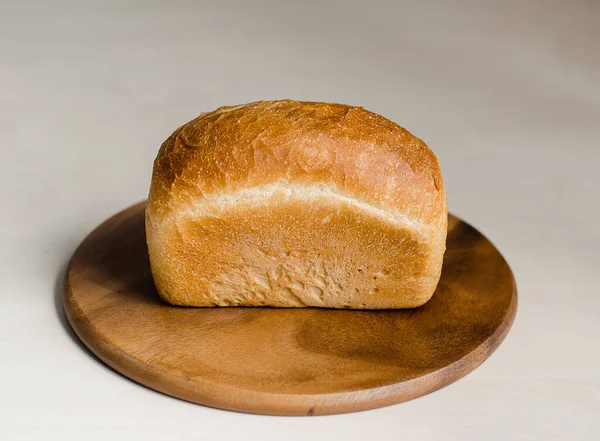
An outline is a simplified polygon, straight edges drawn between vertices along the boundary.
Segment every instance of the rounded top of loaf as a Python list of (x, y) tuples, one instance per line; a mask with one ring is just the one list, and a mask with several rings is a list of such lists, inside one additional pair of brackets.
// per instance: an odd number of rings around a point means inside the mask
[(282, 100), (256, 102), (238, 106), (222, 107), (212, 112), (204, 113), (176, 130), (163, 144), (155, 161), (148, 204), (148, 215), (151, 221), (160, 223), (182, 210), (191, 209), (202, 199), (233, 195), (243, 190), (275, 186), (295, 186), (322, 187), (371, 206), (392, 217), (423, 226), (438, 225), (447, 214), (444, 186), (437, 158), (424, 142), (390, 120), (359, 107), (329, 103)]

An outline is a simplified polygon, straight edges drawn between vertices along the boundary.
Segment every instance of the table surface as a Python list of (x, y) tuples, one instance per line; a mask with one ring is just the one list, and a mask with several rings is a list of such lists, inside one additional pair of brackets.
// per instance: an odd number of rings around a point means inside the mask
[[(598, 287), (600, 232), (600, 187), (595, 177), (600, 157), (600, 1), (467, 1), (443, 2), (353, 1), (287, 2), (265, 1), (111, 1), (101, 2), (0, 2), (0, 197), (0, 277), (3, 284), (0, 330), (0, 440), (166, 440), (216, 439), (305, 440), (309, 439), (380, 440), (597, 440), (600, 429), (600, 293)], [(153, 159), (159, 146), (175, 127), (204, 111), (223, 105), (284, 97), (357, 104), (395, 120), (426, 141), (437, 154), (443, 169), (451, 211), (478, 227), (500, 248), (515, 272), (521, 297), (516, 322), (506, 341), (482, 367), (451, 386), (411, 402), (357, 414), (307, 418), (268, 417), (233, 413), (194, 405), (153, 392), (114, 373), (84, 351), (67, 327), (60, 306), (62, 273), (73, 250), (91, 229), (115, 212), (146, 197)]]

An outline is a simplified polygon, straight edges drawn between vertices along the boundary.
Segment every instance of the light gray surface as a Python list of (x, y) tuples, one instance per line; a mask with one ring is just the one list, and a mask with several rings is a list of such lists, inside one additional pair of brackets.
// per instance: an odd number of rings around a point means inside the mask
[[(52, 2), (0, 4), (0, 278), (2, 282), (0, 334), (0, 440), (169, 440), (214, 439), (306, 440), (327, 439), (360, 440), (597, 440), (600, 432), (600, 319), (600, 221), (600, 188), (596, 175), (600, 159), (600, 1), (414, 2), (363, 2), (191, 2)], [(436, 151), (443, 169), (451, 210), (476, 226), (493, 240), (513, 267), (520, 291), (520, 304), (514, 329), (493, 357), (468, 377), (434, 394), (404, 404), (358, 414), (313, 418), (277, 418), (237, 414), (197, 406), (158, 394), (119, 377), (82, 351), (66, 332), (57, 315), (58, 277), (74, 248), (93, 227), (113, 213), (145, 197), (153, 158), (161, 142), (174, 128), (199, 113), (221, 105), (284, 97), (352, 103), (386, 115), (424, 139)]]

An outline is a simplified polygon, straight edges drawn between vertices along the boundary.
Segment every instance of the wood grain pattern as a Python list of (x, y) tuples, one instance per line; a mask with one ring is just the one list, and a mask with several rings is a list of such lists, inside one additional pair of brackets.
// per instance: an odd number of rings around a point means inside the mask
[(515, 316), (517, 305), (516, 285), (509, 266), (491, 243), (472, 227), (452, 216), (449, 221), (448, 244), (441, 281), (431, 301), (422, 307), (410, 310), (364, 311), (316, 309), (226, 308), (188, 308), (169, 306), (158, 298), (150, 272), (144, 233), (144, 203), (140, 203), (109, 219), (86, 238), (72, 258), (66, 279), (64, 305), (68, 319), (78, 336), (100, 359), (119, 372), (151, 388), (192, 402), (243, 412), (284, 415), (309, 415), (342, 413), (370, 409), (404, 401), (429, 393), (455, 381), (474, 369), (492, 354), (507, 334)]

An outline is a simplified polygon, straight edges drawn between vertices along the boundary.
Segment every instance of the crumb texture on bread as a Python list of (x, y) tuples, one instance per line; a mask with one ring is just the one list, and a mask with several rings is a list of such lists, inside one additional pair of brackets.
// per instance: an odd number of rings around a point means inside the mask
[(153, 275), (159, 294), (170, 303), (193, 306), (312, 306), (362, 308), (401, 308), (419, 306), (431, 297), (439, 279), (446, 237), (447, 210), (442, 176), (435, 156), (423, 142), (387, 119), (357, 107), (335, 104), (298, 102), (286, 100), (223, 108), (202, 115), (176, 130), (163, 144), (155, 161), (146, 215), (147, 238)]

